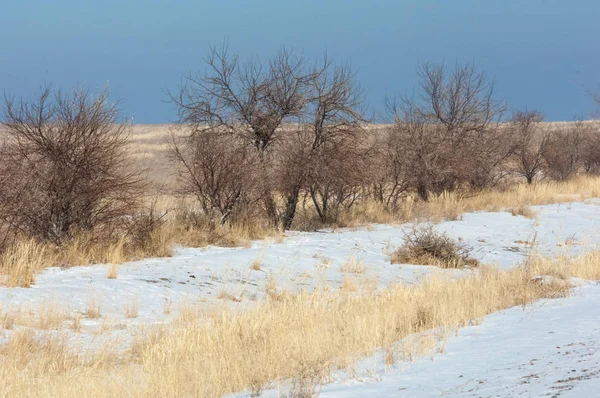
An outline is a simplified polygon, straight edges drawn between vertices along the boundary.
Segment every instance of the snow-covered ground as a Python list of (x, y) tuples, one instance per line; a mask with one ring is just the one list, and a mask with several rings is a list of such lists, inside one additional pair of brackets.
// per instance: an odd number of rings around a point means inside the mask
[[(268, 280), (276, 280), (279, 288), (294, 290), (326, 285), (338, 288), (346, 275), (341, 271), (342, 264), (352, 259), (365, 263), (366, 273), (351, 275), (355, 279), (383, 286), (393, 283), (416, 283), (425, 275), (436, 271), (459, 275), (472, 271), (443, 270), (433, 267), (390, 264), (389, 254), (402, 243), (405, 226), (377, 225), (369, 228), (305, 233), (290, 233), (281, 241), (257, 241), (247, 248), (226, 248), (212, 247), (200, 249), (179, 248), (172, 258), (142, 260), (119, 266), (117, 279), (107, 279), (108, 265), (48, 269), (38, 276), (35, 285), (28, 289), (0, 287), (0, 311), (19, 309), (38, 311), (53, 303), (72, 313), (84, 313), (92, 297), (101, 307), (101, 319), (82, 319), (83, 332), (71, 332), (72, 341), (87, 345), (93, 342), (128, 340), (143, 325), (169, 322), (182, 305), (212, 305), (247, 306), (262, 298)], [(551, 389), (555, 382), (544, 376), (550, 373), (566, 380), (583, 372), (583, 365), (571, 375), (560, 373), (594, 344), (591, 336), (600, 324), (599, 311), (600, 287), (588, 286), (579, 291), (575, 297), (564, 300), (540, 303), (533, 312), (513, 309), (487, 317), (481, 326), (464, 329), (457, 338), (451, 340), (444, 354), (436, 355), (433, 362), (420, 361), (402, 370), (397, 369), (381, 375), (382, 382), (343, 383), (326, 386), (323, 393), (327, 396), (432, 396), (462, 394), (481, 396), (508, 396), (522, 392), (526, 396), (535, 396), (544, 388)], [(563, 251), (570, 253), (593, 249), (600, 241), (600, 202), (579, 203), (533, 206), (538, 217), (530, 219), (504, 212), (491, 213), (485, 212), (465, 214), (461, 220), (439, 223), (437, 228), (473, 247), (473, 255), (483, 263), (508, 268), (519, 264), (527, 254), (532, 240), (541, 253), (551, 254)], [(125, 312), (126, 303), (139, 305), (139, 315), (127, 320)], [(116, 326), (100, 333), (107, 321)], [(0, 343), (11, 333), (0, 331)], [(260, 270), (250, 269), (252, 262), (260, 263)], [(555, 349), (572, 343), (576, 345), (569, 349)], [(530, 370), (522, 364), (534, 360)], [(170, 315), (164, 312), (169, 305), (172, 309)], [(552, 373), (555, 366), (563, 370)], [(231, 300), (223, 300), (224, 292)], [(594, 313), (598, 322), (593, 325)]]
[[(590, 284), (577, 289), (572, 297), (559, 300), (544, 300), (525, 310), (516, 307), (487, 316), (480, 325), (467, 327), (459, 330), (458, 336), (450, 338), (446, 343), (444, 353), (421, 358), (411, 364), (402, 363), (382, 371), (362, 377), (361, 382), (342, 380), (323, 386), (321, 398), (338, 397), (497, 397), (542, 397), (547, 396), (600, 397), (600, 284)], [(374, 368), (373, 358), (365, 361), (364, 368)], [(376, 369), (386, 369), (379, 358)]]

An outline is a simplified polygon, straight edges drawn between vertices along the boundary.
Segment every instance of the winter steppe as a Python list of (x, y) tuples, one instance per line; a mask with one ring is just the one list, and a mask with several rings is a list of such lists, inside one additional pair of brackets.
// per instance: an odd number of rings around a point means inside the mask
[[(312, 232), (291, 232), (281, 239), (252, 242), (249, 247), (230, 248), (210, 247), (200, 249), (178, 248), (172, 258), (149, 259), (118, 265), (116, 279), (107, 278), (108, 265), (48, 269), (39, 275), (31, 288), (0, 288), (0, 310), (4, 312), (63, 312), (71, 317), (80, 316), (81, 326), (76, 331), (66, 325), (59, 330), (39, 330), (35, 333), (63, 333), (73, 347), (128, 347), (143, 330), (158, 324), (169, 324), (186, 306), (245, 308), (263, 300), (268, 283), (288, 291), (312, 291), (317, 288), (338, 289), (350, 278), (354, 284), (368, 285), (377, 290), (394, 283), (417, 284), (429, 275), (443, 273), (460, 278), (477, 270), (443, 270), (436, 267), (390, 264), (390, 253), (402, 244), (404, 232), (410, 225), (375, 225), (370, 227)], [(595, 397), (600, 386), (600, 287), (597, 283), (580, 280), (568, 298), (541, 300), (526, 308), (516, 307), (495, 313), (437, 342), (440, 347), (427, 355), (386, 365), (382, 353), (363, 360), (352, 375), (342, 371), (335, 373), (320, 390), (321, 397), (403, 397), (470, 396), (476, 397), (545, 396)], [(600, 242), (600, 201), (592, 201), (534, 206), (535, 218), (516, 217), (507, 212), (480, 212), (464, 214), (457, 220), (438, 223), (436, 228), (467, 244), (481, 264), (494, 264), (503, 269), (518, 266), (531, 255), (570, 255), (595, 250)], [(0, 332), (0, 344), (4, 343), (19, 327)], [(98, 309), (99, 318), (85, 316), (91, 306)], [(264, 396), (277, 396), (281, 393), (275, 389), (264, 392)], [(348, 264), (359, 269), (348, 273)]]

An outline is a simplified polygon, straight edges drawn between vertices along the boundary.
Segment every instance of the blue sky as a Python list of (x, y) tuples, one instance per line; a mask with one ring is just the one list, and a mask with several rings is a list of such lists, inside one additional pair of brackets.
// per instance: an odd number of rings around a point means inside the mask
[(97, 89), (108, 83), (111, 92), (123, 100), (123, 112), (139, 123), (165, 123), (175, 121), (176, 114), (165, 93), (169, 89), (176, 89), (184, 72), (204, 69), (202, 61), (210, 44), (220, 44), (227, 37), (231, 49), (244, 57), (255, 55), (266, 58), (283, 45), (302, 52), (309, 57), (319, 57), (327, 50), (330, 57), (350, 62), (366, 92), (369, 107), (375, 112), (383, 110), (383, 97), (409, 92), (416, 83), (415, 69), (419, 62), (443, 60), (453, 62), (474, 61), (477, 67), (495, 78), (498, 92), (516, 109), (528, 108), (542, 111), (548, 120), (569, 120), (579, 117), (588, 117), (595, 107), (586, 91), (597, 89), (600, 83), (600, 1), (596, 0), (344, 0), (223, 0), (219, 1), (165, 0), (111, 0), (95, 1), (73, 0), (0, 0), (0, 90), (19, 96), (32, 96), (42, 84), (51, 83), (56, 88), (68, 88), (78, 83)]

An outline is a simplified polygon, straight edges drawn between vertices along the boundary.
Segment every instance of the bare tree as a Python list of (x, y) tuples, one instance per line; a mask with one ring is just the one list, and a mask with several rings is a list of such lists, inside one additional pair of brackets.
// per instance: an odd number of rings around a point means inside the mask
[(552, 132), (543, 154), (546, 167), (545, 172), (552, 178), (558, 180), (566, 180), (576, 175), (583, 165), (583, 153), (585, 148), (587, 125), (582, 121), (578, 121), (571, 124), (565, 129)]
[(394, 133), (393, 128), (384, 128), (376, 139), (373, 149), (372, 155), (369, 162), (370, 166), (368, 172), (371, 179), (371, 194), (374, 199), (388, 208), (389, 210), (396, 211), (402, 195), (410, 188), (408, 177), (411, 171), (405, 160), (404, 144), (398, 134)]
[(600, 174), (600, 133), (597, 127), (591, 124), (586, 128), (582, 156), (583, 167), (586, 173), (595, 174)]
[(266, 63), (255, 60), (242, 64), (236, 56), (231, 56), (226, 45), (220, 48), (212, 47), (206, 62), (209, 71), (203, 75), (188, 75), (178, 94), (171, 97), (179, 109), (180, 122), (191, 125), (195, 131), (207, 130), (231, 133), (242, 137), (252, 143), (258, 154), (262, 170), (258, 182), (263, 190), (263, 199), (267, 213), (274, 224), (280, 226), (282, 222), (276, 199), (271, 169), (272, 155), (271, 148), (285, 129), (281, 127), (287, 123), (297, 123), (306, 104), (310, 82), (318, 72), (308, 68), (304, 58), (284, 49)]
[(498, 179), (498, 166), (504, 162), (510, 152), (499, 135), (499, 123), (505, 107), (503, 102), (495, 99), (494, 84), (485, 74), (477, 72), (473, 64), (458, 65), (450, 72), (443, 63), (427, 63), (419, 67), (418, 72), (420, 83), (418, 95), (406, 98), (402, 101), (389, 104), (394, 120), (394, 130), (399, 140), (404, 142), (408, 164), (413, 167), (412, 186), (423, 200), (428, 200), (430, 192), (438, 193), (445, 190), (453, 190), (465, 184), (479, 189), (491, 184)]
[(369, 162), (372, 158), (370, 148), (364, 140), (357, 139), (353, 136), (341, 141), (323, 145), (311, 160), (311, 172), (308, 178), (308, 190), (318, 216), (321, 222), (328, 223), (337, 221), (341, 208), (348, 210), (363, 196), (365, 187), (369, 185), (371, 176), (369, 174)]
[(368, 131), (362, 127), (366, 120), (364, 113), (364, 93), (355, 80), (355, 76), (348, 65), (337, 66), (328, 63), (326, 58), (322, 71), (311, 81), (312, 97), (308, 104), (308, 110), (311, 142), (308, 166), (309, 192), (320, 219), (324, 222), (334, 221), (337, 217), (339, 206), (345, 203), (347, 207), (353, 204), (363, 184), (361, 172), (366, 169), (364, 159), (370, 148), (368, 141)]
[(184, 194), (192, 194), (197, 198), (204, 212), (209, 218), (210, 225), (214, 227), (218, 216), (218, 223), (222, 226), (235, 214), (256, 201), (254, 185), (258, 163), (254, 152), (247, 142), (228, 132), (203, 129), (199, 131), (193, 131), (185, 137), (178, 137), (172, 134), (171, 151), (173, 158), (180, 167), (179, 175), (183, 183)]
[(392, 162), (396, 163), (398, 169), (404, 168), (407, 172), (404, 177), (407, 185), (419, 195), (425, 201), (429, 199), (430, 192), (440, 190), (446, 180), (450, 170), (448, 162), (450, 158), (448, 153), (449, 145), (441, 129), (429, 123), (427, 118), (412, 98), (406, 98), (399, 104), (395, 102), (388, 102), (388, 106), (393, 114), (394, 123), (389, 133), (388, 142), (394, 146)]
[(108, 104), (108, 91), (104, 90), (96, 97), (84, 89), (74, 89), (72, 93), (53, 92), (46, 87), (34, 101), (18, 101), (6, 96), (2, 122), (5, 128), (6, 140), (1, 148), (0, 172), (10, 189), (3, 189), (0, 199), (3, 223), (27, 235), (58, 243), (72, 236), (73, 232), (79, 230), (89, 230), (108, 225), (130, 214), (136, 206), (142, 184), (141, 173), (132, 166), (125, 151), (128, 140), (129, 125), (120, 121), (118, 104)]
[(513, 158), (515, 170), (518, 174), (525, 178), (528, 184), (531, 184), (536, 176), (541, 172), (544, 166), (544, 155), (549, 141), (550, 135), (549, 131), (541, 126), (543, 119), (543, 115), (535, 111), (526, 111), (524, 112), (517, 112), (513, 117), (509, 127), (514, 138), (514, 147)]
[(427, 106), (424, 111), (430, 121), (444, 125), (453, 142), (457, 144), (468, 137), (464, 134), (472, 131), (479, 132), (483, 131), (491, 124), (497, 121), (505, 109), (505, 103), (494, 99), (495, 85), (485, 74), (476, 71), (474, 64), (470, 63), (456, 66), (453, 71), (449, 72), (443, 63), (425, 63), (417, 69), (420, 80), (422, 99)]
[(357, 130), (362, 117), (358, 108), (362, 94), (353, 81), (354, 76), (348, 67), (335, 67), (326, 57), (322, 65), (309, 67), (305, 59), (283, 49), (277, 55), (265, 63), (255, 60), (242, 64), (237, 57), (228, 55), (227, 45), (220, 48), (212, 48), (207, 60), (208, 74), (197, 76), (186, 75), (186, 83), (173, 98), (179, 109), (181, 123), (191, 125), (195, 132), (210, 131), (240, 136), (250, 142), (255, 149), (259, 160), (259, 169), (257, 182), (262, 192), (262, 198), (267, 215), (278, 228), (287, 229), (291, 227), (300, 193), (306, 183), (308, 176), (315, 173), (316, 160), (321, 147)]

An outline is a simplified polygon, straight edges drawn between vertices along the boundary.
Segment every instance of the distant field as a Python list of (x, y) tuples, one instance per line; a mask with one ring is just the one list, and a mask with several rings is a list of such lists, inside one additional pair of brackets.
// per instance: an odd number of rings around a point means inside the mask
[[(151, 182), (157, 186), (168, 190), (175, 187), (175, 172), (169, 161), (169, 146), (171, 133), (177, 129), (177, 125), (173, 124), (136, 124), (132, 126), (130, 150), (133, 157), (139, 165), (145, 168), (148, 172), (148, 177)], [(549, 129), (556, 130), (560, 130), (568, 128), (574, 122), (547, 122), (543, 124)], [(374, 130), (386, 128), (388, 125), (383, 124), (373, 124), (368, 127)], [(600, 127), (600, 121), (591, 120), (586, 122)], [(3, 128), (0, 124), (0, 136), (3, 132)]]
[[(173, 180), (174, 172), (168, 158), (170, 134), (177, 127), (172, 124), (136, 124), (132, 126), (131, 142), (131, 152), (133, 156), (143, 167), (147, 168), (149, 178), (151, 181), (167, 188), (173, 187), (174, 178)], [(546, 128), (554, 130), (565, 129), (574, 123), (572, 122), (548, 122), (544, 123)], [(375, 130), (384, 128), (389, 125), (381, 124), (371, 125), (370, 128)], [(585, 122), (600, 126), (600, 121), (591, 121)]]
[(167, 124), (151, 125), (137, 124), (132, 127), (130, 150), (133, 157), (140, 165), (148, 170), (148, 176), (151, 182), (159, 185), (163, 185), (167, 188), (171, 188), (174, 174), (172, 169), (169, 165), (169, 161), (168, 156), (170, 135), (175, 126)]

